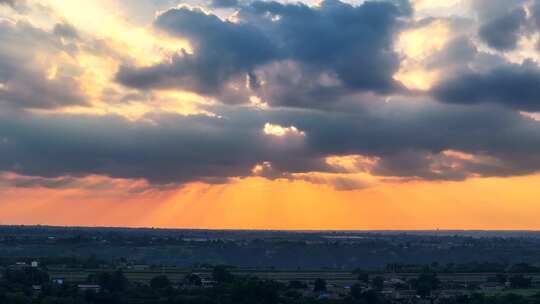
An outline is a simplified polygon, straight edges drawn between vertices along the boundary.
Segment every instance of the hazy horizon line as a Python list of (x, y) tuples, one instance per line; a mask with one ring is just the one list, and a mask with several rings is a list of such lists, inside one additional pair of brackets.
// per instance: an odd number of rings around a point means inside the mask
[(345, 233), (349, 232), (353, 233), (372, 232), (486, 232), (517, 233), (521, 232), (534, 233), (540, 233), (540, 230), (528, 229), (464, 229), (455, 228), (417, 229), (286, 229), (242, 228), (194, 228), (180, 227), (176, 228), (172, 227), (131, 226), (101, 226), (97, 225), (93, 226), (83, 225), (74, 225), (76, 226), (62, 225), (34, 224), (0, 224), (0, 228), (10, 227), (19, 228), (60, 228), (83, 229), (121, 229), (144, 230), (175, 230), (198, 231), (225, 231), (238, 232), (249, 231), (272, 232), (338, 232)]

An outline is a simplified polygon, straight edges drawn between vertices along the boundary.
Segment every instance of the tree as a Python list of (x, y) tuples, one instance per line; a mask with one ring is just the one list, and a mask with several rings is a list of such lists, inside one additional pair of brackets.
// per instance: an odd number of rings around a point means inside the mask
[(212, 272), (212, 276), (215, 281), (219, 283), (229, 283), (233, 281), (234, 280), (234, 276), (226, 267), (222, 265), (219, 265), (214, 267)]
[(372, 285), (373, 289), (378, 290), (376, 291), (381, 291), (384, 287), (384, 278), (380, 276), (375, 276), (372, 281)]
[(291, 289), (306, 289), (307, 287), (307, 286), (304, 282), (297, 280), (291, 280), (288, 285), (288, 288)]
[(438, 289), (440, 284), (440, 281), (435, 273), (429, 272), (422, 272), (417, 279), (413, 280), (413, 285), (420, 296), (427, 296), (431, 295), (431, 292)]
[(356, 299), (360, 299), (363, 293), (363, 289), (361, 285), (357, 283), (353, 285), (352, 285), (350, 289), (350, 294), (352, 298)]
[(169, 279), (166, 275), (160, 275), (151, 279), (150, 284), (150, 286), (154, 289), (162, 289), (167, 288), (171, 286), (171, 283)]
[(316, 292), (323, 292), (327, 290), (327, 284), (325, 280), (320, 278), (317, 278), (314, 282), (314, 287), (313, 291)]
[(108, 291), (113, 292), (121, 292), (126, 290), (129, 282), (120, 269), (112, 273), (108, 272), (102, 272), (95, 275), (89, 275), (87, 280), (90, 282), (99, 284), (102, 288)]
[(279, 302), (279, 292), (284, 286), (276, 281), (262, 280), (255, 278), (241, 278), (226, 286), (230, 293), (231, 299), (230, 303), (241, 304), (250, 304), (254, 303), (265, 304), (274, 304)]
[(353, 271), (353, 274), (357, 275), (357, 280), (363, 283), (368, 284), (369, 282), (369, 273), (361, 269), (357, 269)]
[(23, 269), (18, 270), (6, 269), (3, 274), (4, 279), (11, 284), (19, 284), (27, 286), (36, 285), (40, 285), (44, 283), (48, 282), (49, 278), (48, 274), (45, 272), (35, 268), (30, 268), (28, 267)]
[(507, 275), (503, 273), (500, 273), (496, 275), (496, 282), (501, 284), (505, 284), (508, 280), (508, 279)]
[(531, 278), (527, 278), (522, 275), (514, 275), (509, 278), (510, 286), (513, 288), (527, 288), (531, 287)]

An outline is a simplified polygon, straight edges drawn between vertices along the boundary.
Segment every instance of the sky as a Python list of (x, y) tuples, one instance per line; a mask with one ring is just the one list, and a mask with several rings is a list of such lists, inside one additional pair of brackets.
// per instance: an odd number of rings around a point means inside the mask
[(253, 0), (0, 0), (0, 224), (237, 229), (314, 229), (351, 230), (448, 229), (540, 230), (540, 65), (540, 0), (310, 0), (306, 2)]

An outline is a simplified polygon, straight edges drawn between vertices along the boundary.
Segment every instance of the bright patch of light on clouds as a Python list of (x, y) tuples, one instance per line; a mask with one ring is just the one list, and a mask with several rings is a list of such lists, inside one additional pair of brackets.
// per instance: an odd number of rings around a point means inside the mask
[(436, 20), (423, 27), (413, 29), (402, 32), (399, 36), (396, 46), (397, 51), (404, 56), (398, 72), (394, 75), (394, 79), (400, 82), (408, 88), (414, 90), (420, 90), (425, 91), (429, 90), (439, 77), (439, 71), (426, 67), (426, 60), (431, 56), (442, 49), (448, 43), (450, 36), (450, 29), (448, 24), (444, 21)]
[(379, 159), (375, 157), (371, 157), (360, 155), (346, 155), (342, 156), (332, 156), (326, 157), (325, 162), (329, 165), (335, 168), (349, 173), (364, 172), (369, 172), (379, 161)]
[(266, 123), (263, 129), (263, 132), (267, 135), (281, 137), (292, 135), (293, 136), (305, 136), (305, 132), (298, 130), (295, 126), (285, 127), (276, 124)]
[(521, 115), (533, 120), (538, 121), (540, 122), (540, 112), (529, 112), (521, 111), (520, 113)]

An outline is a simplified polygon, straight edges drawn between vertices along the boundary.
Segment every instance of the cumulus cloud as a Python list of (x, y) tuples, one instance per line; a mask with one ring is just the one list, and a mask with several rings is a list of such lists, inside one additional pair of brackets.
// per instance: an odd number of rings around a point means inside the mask
[(82, 72), (76, 65), (68, 62), (58, 62), (58, 56), (71, 53), (72, 49), (70, 45), (65, 45), (52, 33), (48, 32), (24, 22), (13, 23), (8, 21), (0, 21), (0, 39), (2, 43), (0, 47), (0, 103), (11, 108), (31, 108), (46, 109), (72, 105), (83, 105), (88, 103), (87, 98), (83, 92), (77, 79)]
[[(399, 87), (392, 77), (399, 65), (399, 59), (393, 48), (393, 39), (399, 27), (398, 19), (410, 12), (409, 6), (401, 2), (368, 2), (355, 6), (334, 0), (327, 0), (315, 8), (302, 4), (286, 4), (256, 1), (248, 5), (240, 6), (235, 22), (225, 20), (197, 8), (182, 7), (169, 10), (160, 15), (155, 22), (157, 27), (173, 35), (189, 39), (194, 46), (194, 54), (184, 52), (159, 65), (143, 68), (122, 66), (116, 78), (125, 85), (142, 89), (157, 88), (180, 88), (218, 97), (225, 103), (247, 102), (245, 90), (261, 94), (282, 89), (280, 94), (270, 93), (263, 98), (272, 104), (293, 105), (303, 105), (297, 99), (310, 99), (313, 104), (320, 102), (322, 98), (309, 98), (327, 91), (328, 101), (346, 91), (370, 91), (380, 93), (395, 91)], [(271, 70), (277, 63), (289, 61), (298, 70), (296, 84), (310, 83), (301, 90), (293, 85), (284, 88), (283, 83), (289, 81), (291, 77), (283, 78)], [(249, 87), (245, 88), (245, 77), (249, 77)], [(304, 97), (294, 92), (303, 92), (308, 97)]]
[(184, 52), (171, 58), (170, 62), (166, 62), (152, 67), (140, 69), (128, 67), (122, 67), (118, 74), (118, 80), (125, 85), (142, 88), (161, 87), (180, 88), (208, 95), (232, 94), (224, 91), (236, 89), (228, 86), (235, 76), (245, 79), (244, 74), (249, 72), (258, 64), (266, 63), (277, 56), (277, 51), (265, 34), (260, 29), (246, 24), (224, 21), (214, 15), (208, 14), (201, 9), (195, 8), (182, 7), (170, 10), (160, 15), (156, 22), (157, 26), (183, 38), (187, 38), (194, 45), (195, 53), (191, 54)]
[(520, 65), (516, 64), (509, 64), (493, 68), (486, 71), (468, 71), (454, 76), (439, 84), (434, 90), (434, 95), (440, 100), (451, 103), (464, 104), (492, 103), (502, 105), (510, 108), (528, 111), (540, 111), (540, 93), (537, 88), (540, 87), (540, 68), (534, 63), (530, 62), (526, 62)]
[(522, 33), (521, 30), (523, 27), (526, 20), (526, 13), (524, 8), (520, 7), (510, 11), (505, 15), (490, 21), (480, 27), (479, 36), (491, 47), (503, 51), (511, 50), (515, 49)]

